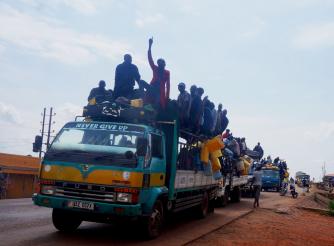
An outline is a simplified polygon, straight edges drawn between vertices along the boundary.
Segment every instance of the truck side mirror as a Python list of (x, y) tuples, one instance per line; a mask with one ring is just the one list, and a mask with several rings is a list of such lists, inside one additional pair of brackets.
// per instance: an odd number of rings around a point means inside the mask
[(145, 156), (147, 152), (148, 143), (148, 139), (146, 138), (138, 138), (137, 141), (136, 152), (137, 156)]
[(35, 142), (33, 144), (33, 152), (37, 152), (41, 151), (42, 147), (42, 136), (36, 135), (35, 138)]

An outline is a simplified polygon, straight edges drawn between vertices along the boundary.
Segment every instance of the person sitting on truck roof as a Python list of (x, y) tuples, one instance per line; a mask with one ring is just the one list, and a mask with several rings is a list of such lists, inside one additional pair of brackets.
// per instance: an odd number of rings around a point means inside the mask
[(180, 121), (181, 127), (182, 127), (186, 128), (188, 125), (189, 116), (191, 103), (191, 98), (190, 94), (186, 91), (186, 87), (184, 83), (179, 83), (178, 88), (178, 89), (180, 93), (177, 99), (178, 109), (178, 113)]
[(226, 129), (225, 133), (222, 134), (222, 139), (226, 139), (231, 135), (232, 135), (230, 131), (230, 129)]
[(241, 148), (240, 152), (241, 150), (241, 155), (245, 155), (247, 150), (247, 146), (245, 137), (244, 137), (240, 139), (240, 150)]
[(106, 100), (111, 99), (112, 95), (112, 91), (110, 90), (105, 90), (106, 84), (104, 80), (100, 80), (99, 82), (99, 86), (91, 90), (89, 95), (88, 98), (89, 103), (92, 103), (92, 100), (96, 99), (95, 100), (96, 103), (100, 103)]
[(226, 147), (231, 150), (234, 154), (234, 158), (239, 158), (240, 156), (240, 145), (239, 145), (237, 140), (232, 136), (234, 135), (229, 135), (229, 137), (227, 139), (226, 143)]
[(261, 146), (259, 141), (258, 144), (254, 147), (253, 151), (255, 151), (259, 153), (260, 154), (259, 159), (263, 159), (262, 158), (264, 154), (263, 148)]
[(151, 86), (147, 96), (147, 101), (158, 107), (165, 109), (169, 98), (170, 92), (170, 73), (169, 71), (165, 69), (166, 63), (164, 59), (160, 58), (157, 61), (157, 65), (155, 65), (152, 56), (151, 49), (153, 42), (153, 38), (149, 38), (148, 60), (151, 68), (153, 72), (153, 77), (150, 84)]
[(279, 164), (280, 158), (278, 157), (276, 157), (273, 162), (276, 166), (277, 165)]
[(132, 59), (131, 55), (125, 53), (124, 58), (124, 62), (120, 64), (116, 67), (115, 76), (114, 97), (115, 100), (119, 97), (124, 97), (130, 99), (135, 99), (133, 98), (134, 94), (134, 90), (135, 82), (136, 80), (139, 85), (140, 79), (140, 75), (138, 69), (136, 65), (132, 64)]

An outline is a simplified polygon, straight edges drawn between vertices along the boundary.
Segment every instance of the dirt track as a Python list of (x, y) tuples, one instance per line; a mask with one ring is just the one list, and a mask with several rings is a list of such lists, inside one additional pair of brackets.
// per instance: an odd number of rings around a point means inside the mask
[(297, 208), (299, 206), (321, 208), (321, 206), (314, 202), (310, 195), (306, 197), (301, 197), (296, 200), (283, 198), (278, 202), (266, 203), (264, 208), (257, 209), (252, 213), (232, 223), (193, 242), (191, 245), (277, 245), (281, 246), (286, 245), (314, 245), (319, 246), (323, 245), (334, 246), (334, 218), (316, 213)]

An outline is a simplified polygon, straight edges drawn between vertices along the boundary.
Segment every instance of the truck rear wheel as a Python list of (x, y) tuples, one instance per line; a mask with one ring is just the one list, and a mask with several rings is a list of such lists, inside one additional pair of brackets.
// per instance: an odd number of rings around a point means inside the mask
[(59, 209), (53, 209), (52, 216), (52, 221), (55, 228), (62, 232), (72, 232), (76, 230), (80, 225), (82, 222), (82, 221), (79, 217), (72, 213), (65, 210)]
[(153, 239), (158, 237), (161, 233), (164, 222), (164, 211), (162, 203), (160, 200), (157, 200), (153, 208), (153, 210), (150, 216), (145, 218), (144, 217), (142, 221), (143, 223), (143, 227), (145, 236), (149, 239)]
[(217, 198), (217, 205), (221, 207), (223, 207), (227, 206), (229, 199), (229, 191), (227, 190), (225, 190), (224, 195), (220, 197)]
[(234, 187), (230, 194), (231, 202), (235, 203), (240, 202), (241, 194), (240, 187)]
[(196, 208), (196, 213), (197, 217), (201, 219), (201, 218), (205, 218), (208, 215), (209, 211), (210, 202), (209, 201), (208, 193), (206, 192), (204, 192), (201, 204), (197, 207)]

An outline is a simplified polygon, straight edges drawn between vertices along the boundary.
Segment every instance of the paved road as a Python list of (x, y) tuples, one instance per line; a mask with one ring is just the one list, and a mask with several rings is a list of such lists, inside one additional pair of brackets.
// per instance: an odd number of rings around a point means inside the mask
[[(239, 204), (231, 204), (224, 208), (216, 208), (215, 213), (202, 220), (193, 219), (189, 213), (180, 213), (173, 217), (167, 225), (163, 233), (158, 239), (150, 241), (144, 241), (136, 232), (135, 226), (128, 225), (121, 227), (117, 227), (112, 225), (84, 222), (75, 233), (68, 235), (57, 232), (53, 226), (51, 220), (51, 209), (32, 205), (31, 199), (13, 199), (11, 200), (0, 200), (0, 245), (32, 245), (36, 246), (41, 245), (131, 245), (180, 245), (188, 242), (202, 235), (206, 234), (239, 217), (252, 211), (252, 199), (243, 199)], [(283, 202), (292, 200), (292, 197), (281, 197), (276, 193), (267, 192), (260, 195), (262, 200), (261, 207), (274, 208)]]

